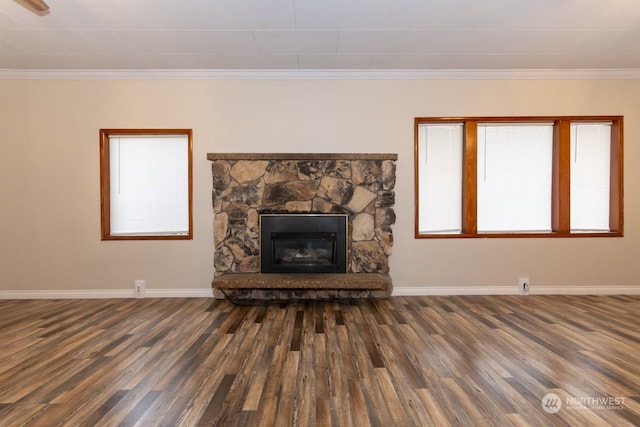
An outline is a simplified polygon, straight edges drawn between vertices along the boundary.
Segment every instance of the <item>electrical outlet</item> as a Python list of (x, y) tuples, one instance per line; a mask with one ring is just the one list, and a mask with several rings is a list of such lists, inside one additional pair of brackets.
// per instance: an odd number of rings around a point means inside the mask
[(518, 281), (518, 287), (520, 294), (528, 294), (530, 289), (530, 283), (529, 278), (519, 278)]
[(139, 298), (143, 298), (145, 295), (145, 289), (146, 281), (144, 280), (135, 280), (134, 283), (134, 290), (135, 296)]

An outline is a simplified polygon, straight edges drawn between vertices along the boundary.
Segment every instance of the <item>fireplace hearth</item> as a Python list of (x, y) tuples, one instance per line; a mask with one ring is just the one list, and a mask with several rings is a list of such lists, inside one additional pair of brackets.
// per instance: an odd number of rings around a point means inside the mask
[(347, 273), (347, 232), (348, 216), (337, 214), (311, 214), (260, 214), (260, 235), (261, 273)]

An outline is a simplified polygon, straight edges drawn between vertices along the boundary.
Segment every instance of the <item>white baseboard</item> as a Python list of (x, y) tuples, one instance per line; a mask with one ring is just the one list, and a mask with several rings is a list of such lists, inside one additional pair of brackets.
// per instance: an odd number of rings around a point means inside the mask
[(431, 296), (462, 295), (502, 295), (517, 294), (518, 291), (516, 286), (450, 286), (430, 286), (420, 287), (416, 286), (408, 287), (401, 287), (394, 284), (392, 295), (395, 296)]
[(531, 290), (531, 294), (563, 295), (640, 295), (640, 285), (614, 285), (610, 286), (590, 285), (584, 286), (567, 286), (563, 287), (551, 286), (537, 286)]
[[(420, 287), (416, 286), (405, 287), (394, 285), (392, 296), (416, 296), (477, 295), (518, 295), (519, 293), (516, 285), (502, 286), (429, 286)], [(529, 294), (536, 295), (640, 295), (640, 285), (617, 285), (613, 286), (599, 285), (577, 286), (542, 286), (538, 285), (531, 288)]]
[[(516, 285), (505, 286), (400, 286), (394, 285), (392, 296), (423, 296), (472, 295), (519, 295)], [(115, 289), (113, 290), (52, 290), (0, 291), (0, 299), (94, 299), (117, 298), (136, 298), (134, 291), (127, 289)], [(640, 295), (640, 285), (599, 286), (591, 285), (589, 286), (534, 286), (529, 293), (533, 295)], [(146, 289), (144, 298), (214, 298), (212, 289)]]
[[(115, 289), (113, 290), (45, 290), (11, 291), (0, 291), (0, 299), (94, 299), (117, 298), (135, 298), (137, 297), (133, 290), (125, 289)], [(212, 289), (146, 289), (144, 298), (209, 298), (213, 297)]]

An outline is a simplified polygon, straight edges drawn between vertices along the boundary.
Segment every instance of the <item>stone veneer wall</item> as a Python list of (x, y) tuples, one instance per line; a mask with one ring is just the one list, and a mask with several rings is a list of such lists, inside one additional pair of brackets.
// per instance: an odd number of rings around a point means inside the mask
[(349, 236), (348, 273), (388, 273), (393, 240), (391, 225), (395, 223), (394, 202), (395, 170), (396, 154), (236, 154), (229, 153), (210, 154), (206, 157), (212, 161), (213, 188), (214, 232), (215, 255), (214, 262), (217, 275), (225, 273), (256, 273), (260, 272), (259, 245), (259, 213), (288, 213), (346, 213), (349, 217)]

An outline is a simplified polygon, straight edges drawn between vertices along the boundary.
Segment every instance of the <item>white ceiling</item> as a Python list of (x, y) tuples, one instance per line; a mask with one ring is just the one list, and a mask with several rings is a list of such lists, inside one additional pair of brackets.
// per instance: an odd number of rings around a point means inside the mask
[(0, 0), (0, 70), (130, 70), (151, 69), (338, 70), (342, 69), (367, 70), (403, 69), (414, 70), (458, 69), (515, 70), (640, 69), (640, 0), (204, 0), (47, 0), (51, 11), (40, 17), (23, 7), (15, 0)]

